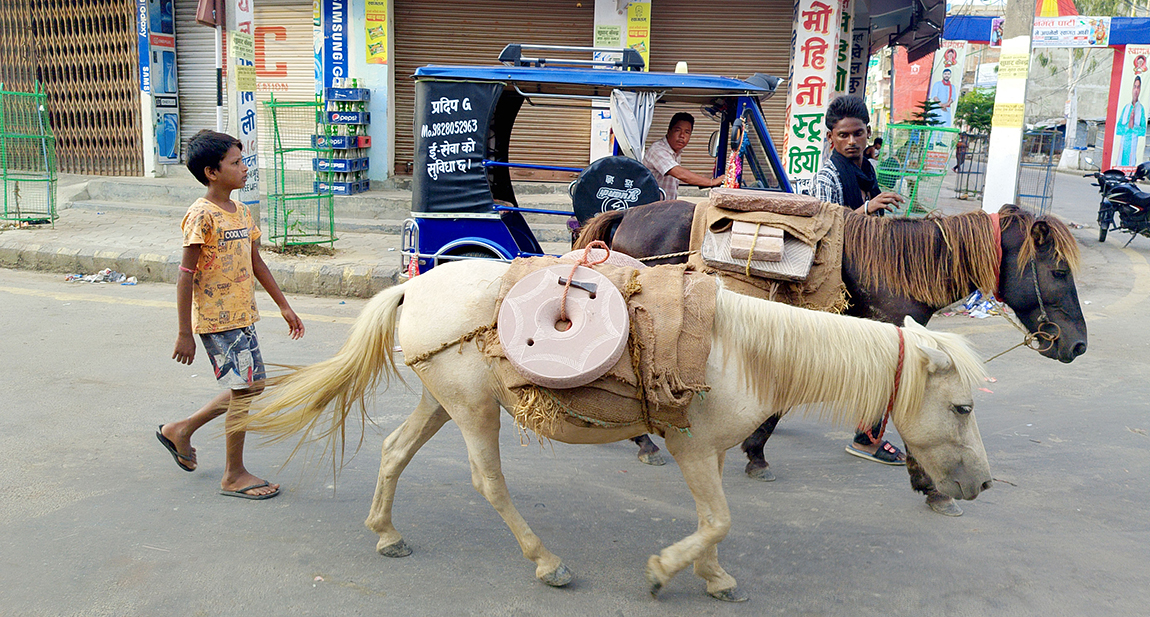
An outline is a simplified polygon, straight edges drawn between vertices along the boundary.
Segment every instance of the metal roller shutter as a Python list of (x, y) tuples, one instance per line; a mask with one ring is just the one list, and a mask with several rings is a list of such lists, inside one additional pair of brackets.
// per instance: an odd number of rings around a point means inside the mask
[[(263, 103), (274, 93), (277, 99), (289, 101), (311, 100), (315, 93), (314, 65), (311, 0), (279, 0), (275, 4), (257, 2), (255, 6), (255, 27), (257, 71), (257, 99), (261, 118), (260, 147), (262, 160), (267, 164), (272, 141), (265, 131)], [(194, 23), (197, 0), (177, 0), (177, 54), (181, 115), (181, 138), (185, 146), (188, 139), (202, 128), (215, 128), (215, 88), (214, 29)], [(314, 127), (310, 124), (297, 129), (310, 133)]]
[[(429, 3), (410, 0), (394, 0), (395, 29), (395, 171), (397, 175), (409, 175), (413, 152), (413, 121), (414, 87), (410, 77), (417, 68), (429, 64), (452, 65), (493, 65), (504, 45), (512, 42), (589, 47), (593, 40), (594, 1), (557, 3), (551, 0), (509, 0), (495, 3), (452, 0)], [(539, 109), (525, 104), (516, 122), (510, 145), (511, 161), (581, 167), (589, 161), (590, 109)], [(514, 170), (513, 177), (555, 179), (555, 175)]]
[(177, 0), (175, 4), (177, 65), (180, 111), (181, 158), (185, 160), (187, 142), (198, 131), (205, 128), (214, 129), (216, 125), (215, 113), (216, 103), (214, 45), (215, 29), (195, 23), (197, 0)]
[[(720, 4), (710, 5), (688, 0), (655, 0), (652, 10), (652, 24), (650, 70), (673, 72), (678, 61), (687, 61), (689, 72), (743, 78), (757, 72), (784, 78), (788, 75), (793, 4), (790, 0), (727, 0)], [(655, 114), (648, 144), (664, 135), (671, 117), (676, 111), (686, 111), (696, 118), (696, 126), (692, 140), (683, 153), (683, 165), (696, 173), (706, 174), (715, 163), (708, 155), (706, 145), (709, 134), (719, 126), (703, 116), (698, 107), (666, 105), (659, 108)], [(785, 118), (785, 82), (778, 94), (763, 105), (772, 138), (780, 148)]]

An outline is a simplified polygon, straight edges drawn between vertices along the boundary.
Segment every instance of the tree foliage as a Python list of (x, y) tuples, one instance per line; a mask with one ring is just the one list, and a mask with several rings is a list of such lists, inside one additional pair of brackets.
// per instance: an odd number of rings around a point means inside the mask
[(960, 122), (970, 129), (981, 132), (988, 132), (991, 126), (996, 88), (976, 88), (961, 95), (957, 102), (955, 118), (957, 122)]
[(929, 126), (935, 126), (943, 124), (943, 123), (937, 112), (940, 108), (939, 102), (928, 98), (918, 103), (916, 111), (910, 117), (907, 122), (909, 124)]

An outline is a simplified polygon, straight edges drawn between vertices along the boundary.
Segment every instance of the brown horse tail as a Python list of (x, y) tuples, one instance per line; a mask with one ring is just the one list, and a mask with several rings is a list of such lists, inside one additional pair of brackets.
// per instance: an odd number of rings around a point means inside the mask
[(593, 241), (601, 241), (610, 246), (612, 237), (617, 226), (626, 212), (625, 210), (614, 210), (597, 215), (581, 227), (578, 238), (573, 244), (573, 250), (583, 249)]
[[(361, 425), (368, 420), (365, 398), (376, 389), (382, 375), (389, 384), (392, 376), (401, 379), (394, 358), (395, 332), (398, 310), (409, 282), (380, 291), (366, 306), (357, 318), (343, 347), (331, 358), (269, 381), (269, 387), (252, 408), (254, 413), (230, 426), (228, 430), (244, 430), (265, 434), (273, 441), (280, 441), (302, 431), (299, 443), (289, 457), (294, 456), (305, 442), (327, 438), (332, 455), (338, 450), (343, 459), (346, 418), (355, 406), (359, 408)], [(329, 425), (320, 427), (321, 419), (330, 406), (332, 410)]]

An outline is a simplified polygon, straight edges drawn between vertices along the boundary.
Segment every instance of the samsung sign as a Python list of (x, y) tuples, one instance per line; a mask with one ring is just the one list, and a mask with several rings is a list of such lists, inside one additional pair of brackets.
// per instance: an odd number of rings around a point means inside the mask
[(323, 57), (323, 80), (325, 88), (333, 87), (333, 79), (347, 77), (348, 71), (347, 37), (348, 29), (348, 2), (344, 0), (328, 0), (323, 3), (324, 52)]
[(150, 67), (150, 51), (148, 27), (149, 15), (147, 0), (137, 0), (138, 61), (139, 67), (140, 91), (146, 94), (151, 92)]

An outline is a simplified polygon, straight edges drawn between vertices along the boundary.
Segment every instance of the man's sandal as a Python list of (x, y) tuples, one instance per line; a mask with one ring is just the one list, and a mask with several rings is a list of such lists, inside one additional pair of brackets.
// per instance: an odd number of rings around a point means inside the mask
[(855, 448), (854, 444), (849, 445), (845, 448), (846, 452), (855, 456), (868, 460), (886, 465), (899, 466), (906, 465), (906, 456), (902, 451), (892, 444), (884, 440), (880, 445), (879, 449), (873, 454), (860, 450)]

